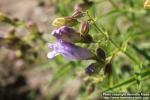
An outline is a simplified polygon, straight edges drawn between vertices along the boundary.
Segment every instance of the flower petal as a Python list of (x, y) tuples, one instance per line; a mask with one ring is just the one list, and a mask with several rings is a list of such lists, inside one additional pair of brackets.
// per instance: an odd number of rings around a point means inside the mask
[(58, 42), (59, 46), (58, 52), (62, 54), (63, 56), (64, 57), (71, 60), (81, 60), (92, 59), (95, 55), (90, 51), (88, 49), (77, 46), (71, 43), (62, 41), (63, 42)]
[(72, 27), (65, 26), (64, 26), (60, 27), (60, 28), (53, 31), (52, 32), (51, 34), (56, 37), (57, 40), (61, 39), (62, 40), (68, 42), (78, 42), (83, 41), (83, 39), (78, 32), (71, 28)]
[(59, 53), (55, 51), (51, 51), (53, 52), (49, 52), (47, 55), (48, 58), (51, 59), (58, 55)]

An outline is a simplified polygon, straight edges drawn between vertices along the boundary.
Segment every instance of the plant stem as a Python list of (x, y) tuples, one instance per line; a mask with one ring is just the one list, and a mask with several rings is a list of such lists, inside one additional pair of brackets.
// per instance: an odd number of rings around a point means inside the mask
[(116, 44), (112, 39), (112, 38), (107, 35), (106, 32), (105, 32), (100, 28), (98, 27), (94, 19), (90, 16), (88, 12), (87, 13), (87, 14), (90, 19), (93, 23), (93, 24), (98, 31), (103, 34), (104, 37), (110, 41), (110, 43), (111, 43), (117, 48), (121, 51), (124, 52), (125, 55), (132, 60), (135, 64), (139, 64), (139, 62), (126, 51), (125, 51)]
[[(104, 92), (110, 91), (115, 89), (123, 87), (123, 86), (131, 84), (136, 83), (136, 79), (137, 81), (136, 77), (138, 76), (135, 75), (130, 78), (115, 85), (114, 86), (103, 91)], [(146, 70), (141, 73), (141, 77), (143, 80), (147, 78), (147, 76), (148, 78), (150, 74), (150, 70)]]

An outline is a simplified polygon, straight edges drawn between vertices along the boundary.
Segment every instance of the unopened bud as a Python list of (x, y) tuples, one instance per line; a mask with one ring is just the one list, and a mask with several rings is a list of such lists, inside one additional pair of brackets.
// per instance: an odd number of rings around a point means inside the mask
[(88, 21), (84, 21), (81, 23), (80, 30), (81, 35), (88, 34), (89, 30), (89, 25)]
[(94, 63), (90, 64), (85, 70), (85, 73), (89, 75), (91, 75), (95, 73), (99, 72), (99, 70), (100, 68), (98, 63)]
[(146, 9), (150, 9), (150, 0), (146, 0), (144, 4), (144, 8)]
[(98, 48), (97, 51), (97, 56), (98, 58), (103, 60), (104, 62), (106, 58), (105, 52), (102, 48)]
[(75, 18), (79, 18), (84, 16), (83, 12), (79, 11), (75, 11), (75, 13), (72, 13), (74, 14), (70, 17)]
[(90, 8), (93, 4), (94, 3), (90, 1), (86, 1), (86, 3), (84, 0), (84, 3), (77, 4), (74, 9), (76, 10), (74, 11), (83, 11), (83, 12)]
[(106, 65), (104, 69), (104, 74), (107, 75), (108, 75), (108, 78), (112, 73), (112, 65), (113, 64), (110, 63), (106, 64)]
[(56, 18), (52, 23), (52, 25), (59, 28), (60, 27), (65, 25), (68, 26), (73, 26), (77, 24), (78, 23), (77, 19), (70, 17), (65, 17), (63, 18)]
[(82, 34), (81, 36), (84, 40), (85, 43), (89, 43), (93, 42), (93, 39), (91, 35), (87, 34), (83, 36)]

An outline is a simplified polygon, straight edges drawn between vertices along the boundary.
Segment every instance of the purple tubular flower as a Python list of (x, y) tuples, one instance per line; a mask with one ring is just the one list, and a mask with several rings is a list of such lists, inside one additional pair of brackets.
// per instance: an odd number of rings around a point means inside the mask
[(63, 26), (61, 27), (60, 28), (53, 31), (52, 30), (52, 35), (56, 37), (57, 40), (62, 40), (68, 42), (72, 42), (70, 43), (75, 42), (79, 42), (83, 41), (83, 38), (79, 36), (81, 35), (73, 29), (67, 26)]
[(48, 47), (52, 49), (53, 49), (53, 51), (48, 53), (48, 55), (47, 55), (49, 59), (51, 59), (58, 55), (59, 54), (60, 54), (65, 58), (71, 60), (84, 60), (93, 59), (95, 56), (92, 52), (87, 49), (80, 47), (68, 42), (60, 41), (58, 41), (54, 44), (49, 44)]

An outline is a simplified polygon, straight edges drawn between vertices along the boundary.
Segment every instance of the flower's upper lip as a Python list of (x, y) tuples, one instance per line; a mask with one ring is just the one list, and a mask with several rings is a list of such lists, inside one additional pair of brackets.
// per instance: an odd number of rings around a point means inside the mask
[(83, 41), (82, 38), (83, 37), (79, 37), (81, 36), (72, 28), (67, 26), (63, 26), (55, 30), (53, 30), (51, 34), (58, 40), (63, 40), (64, 41), (73, 43), (74, 42)]
[(53, 35), (58, 34), (60, 33), (59, 29), (55, 29), (57, 30), (53, 30), (51, 34)]

